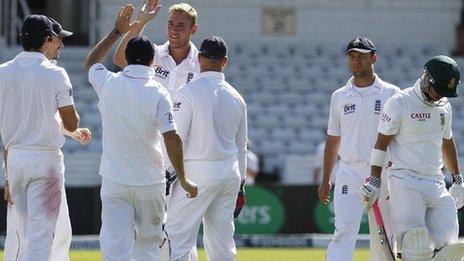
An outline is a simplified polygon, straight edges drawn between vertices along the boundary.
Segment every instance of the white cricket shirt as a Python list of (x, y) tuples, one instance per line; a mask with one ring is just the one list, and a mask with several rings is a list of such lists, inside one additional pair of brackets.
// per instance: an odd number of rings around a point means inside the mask
[(200, 72), (200, 68), (198, 60), (198, 51), (194, 44), (190, 42), (190, 49), (187, 58), (177, 65), (173, 58), (169, 53), (169, 41), (164, 44), (159, 46), (155, 44), (155, 55), (153, 64), (155, 80), (161, 83), (166, 88), (167, 88), (172, 98), (180, 87), (192, 80), (194, 76)]
[(27, 52), (23, 51), (10, 61), (0, 65), (0, 130), (3, 142), (6, 148), (33, 149), (59, 149), (64, 143), (64, 137), (60, 130), (61, 119), (57, 108), (73, 105), (73, 89), (68, 75), (64, 69), (50, 62), (41, 52)]
[(407, 169), (411, 170), (420, 177), (427, 177), (433, 180), (443, 180), (444, 177), (441, 170), (443, 166), (442, 153), (442, 146), (443, 138), (448, 139), (452, 138), (451, 122), (452, 120), (452, 111), (450, 103), (439, 107), (426, 105), (422, 100), (422, 94), (418, 80), (413, 87), (407, 88), (389, 99), (385, 105), (384, 109), (378, 129), (378, 132), (385, 135), (395, 135), (389, 146), (392, 163), (393, 161), (392, 169)]
[(89, 71), (89, 81), (93, 86), (99, 98), (98, 107), (102, 117), (103, 135), (102, 141), (103, 151), (100, 168), (100, 175), (116, 183), (135, 186), (145, 186), (164, 182), (165, 178), (162, 153), (160, 142), (161, 134), (176, 129), (172, 114), (172, 104), (167, 90), (153, 79), (154, 71), (151, 67), (139, 65), (127, 65), (122, 72), (116, 73), (110, 72), (101, 64), (94, 64)]
[(375, 81), (363, 95), (357, 92), (353, 83), (353, 77), (349, 80), (345, 86), (335, 91), (332, 95), (330, 105), (330, 109), (327, 133), (328, 135), (339, 136), (341, 140), (339, 151), (340, 159), (349, 164), (358, 164), (369, 165), (371, 152), (377, 137), (377, 128), (382, 109), (387, 99), (401, 90), (397, 87), (384, 81), (375, 74)]
[(245, 101), (242, 97), (230, 84), (225, 81), (224, 74), (220, 72), (212, 72), (211, 71), (201, 73), (192, 81), (179, 89), (175, 97), (174, 106), (174, 116), (176, 119), (179, 133), (184, 143), (185, 160), (194, 160), (217, 161), (235, 158), (238, 160), (239, 168), (242, 179), (245, 179), (246, 172), (247, 114)]

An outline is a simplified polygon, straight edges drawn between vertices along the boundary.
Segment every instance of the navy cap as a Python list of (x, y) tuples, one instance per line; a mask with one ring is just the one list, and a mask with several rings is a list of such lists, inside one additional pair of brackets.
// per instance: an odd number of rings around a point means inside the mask
[(152, 59), (155, 53), (155, 49), (153, 43), (145, 36), (137, 36), (129, 41), (126, 48), (125, 53), (126, 53), (126, 57), (131, 57), (131, 60), (138, 62), (141, 62), (148, 61)]
[(349, 42), (346, 48), (346, 54), (347, 54), (351, 51), (357, 51), (363, 53), (368, 53), (372, 52), (375, 53), (376, 49), (374, 44), (370, 39), (363, 37), (357, 37)]
[(51, 20), (46, 16), (33, 14), (34, 15), (29, 15), (23, 22), (21, 29), (21, 36), (43, 36), (53, 34), (53, 24)]
[(209, 59), (220, 59), (224, 58), (227, 54), (227, 46), (224, 40), (220, 37), (216, 36), (212, 36), (205, 39), (202, 43), (199, 51), (201, 56), (202, 56)]
[(53, 25), (52, 26), (54, 34), (55, 34), (63, 38), (71, 36), (73, 33), (69, 31), (63, 29), (60, 23), (57, 22), (57, 21), (50, 17), (48, 17), (51, 21)]

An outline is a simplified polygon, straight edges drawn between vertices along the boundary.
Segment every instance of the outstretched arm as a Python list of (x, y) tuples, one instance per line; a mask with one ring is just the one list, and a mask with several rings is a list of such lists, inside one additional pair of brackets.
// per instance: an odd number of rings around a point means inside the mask
[(108, 53), (110, 49), (121, 35), (127, 32), (139, 23), (138, 21), (130, 22), (134, 9), (133, 4), (128, 4), (120, 8), (115, 22), (114, 27), (100, 42), (95, 45), (87, 57), (85, 64), (85, 68), (87, 72), (93, 64), (101, 62), (105, 57)]
[(137, 19), (138, 23), (133, 26), (130, 31), (127, 32), (119, 44), (113, 56), (113, 63), (120, 67), (126, 67), (127, 63), (125, 56), (125, 50), (129, 41), (130, 40), (140, 35), (143, 30), (148, 22), (156, 17), (161, 6), (162, 5), (158, 5), (158, 0), (145, 0), (145, 4), (143, 6)]

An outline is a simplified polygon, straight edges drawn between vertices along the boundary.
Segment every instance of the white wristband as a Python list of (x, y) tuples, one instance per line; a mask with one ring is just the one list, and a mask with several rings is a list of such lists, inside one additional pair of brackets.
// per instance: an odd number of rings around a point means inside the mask
[(370, 163), (372, 166), (384, 167), (387, 156), (387, 152), (385, 151), (373, 148), (371, 152), (371, 156)]

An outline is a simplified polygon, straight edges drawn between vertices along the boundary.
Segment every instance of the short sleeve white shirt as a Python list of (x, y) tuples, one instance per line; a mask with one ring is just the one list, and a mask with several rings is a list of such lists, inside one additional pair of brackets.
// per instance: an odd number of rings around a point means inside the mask
[(375, 81), (363, 95), (357, 92), (353, 83), (353, 78), (350, 79), (345, 86), (335, 91), (332, 95), (330, 105), (330, 109), (327, 133), (328, 135), (339, 136), (341, 140), (339, 151), (340, 159), (347, 163), (369, 165), (371, 151), (377, 138), (377, 128), (382, 109), (387, 99), (401, 90), (399, 88), (382, 80), (375, 74)]
[(241, 176), (245, 180), (246, 168), (247, 118), (246, 103), (242, 97), (230, 84), (225, 81), (223, 73), (209, 71), (201, 73), (192, 81), (179, 89), (175, 97), (174, 104), (174, 114), (178, 127), (179, 133), (184, 143), (185, 160), (197, 160), (216, 161), (237, 158)]
[(0, 65), (0, 131), (5, 148), (38, 149), (59, 149), (64, 143), (64, 137), (60, 130), (61, 118), (58, 112), (58, 108), (74, 105), (73, 94), (73, 89), (68, 75), (64, 69), (52, 63), (40, 52), (23, 52), (19, 54), (12, 60)]
[(173, 98), (178, 89), (183, 85), (191, 81), (200, 71), (198, 59), (198, 51), (194, 44), (190, 42), (190, 48), (188, 56), (180, 64), (176, 64), (173, 58), (169, 53), (169, 41), (162, 45), (155, 45), (155, 55), (153, 64), (155, 80), (161, 83), (169, 92)]
[(452, 139), (452, 132), (451, 128), (452, 120), (452, 111), (450, 102), (443, 106), (430, 106), (425, 104), (422, 100), (422, 95), (419, 82), (418, 80), (415, 85), (400, 92), (388, 100), (385, 106), (378, 128), (378, 132), (385, 135), (395, 135), (389, 146), (390, 155), (392, 163), (392, 169), (407, 169), (411, 170), (420, 177), (427, 177), (434, 180), (443, 180), (443, 175), (441, 170), (443, 166), (442, 153), (442, 144), (443, 138), (448, 139)]
[(163, 157), (160, 142), (161, 134), (176, 129), (173, 119), (171, 99), (166, 89), (153, 79), (154, 71), (151, 67), (139, 65), (127, 65), (122, 72), (116, 73), (108, 71), (103, 64), (94, 64), (89, 71), (89, 81), (94, 88), (99, 98), (98, 107), (102, 117), (103, 135), (102, 141), (103, 151), (100, 168), (100, 175), (116, 183), (135, 186), (146, 186), (164, 182)]

